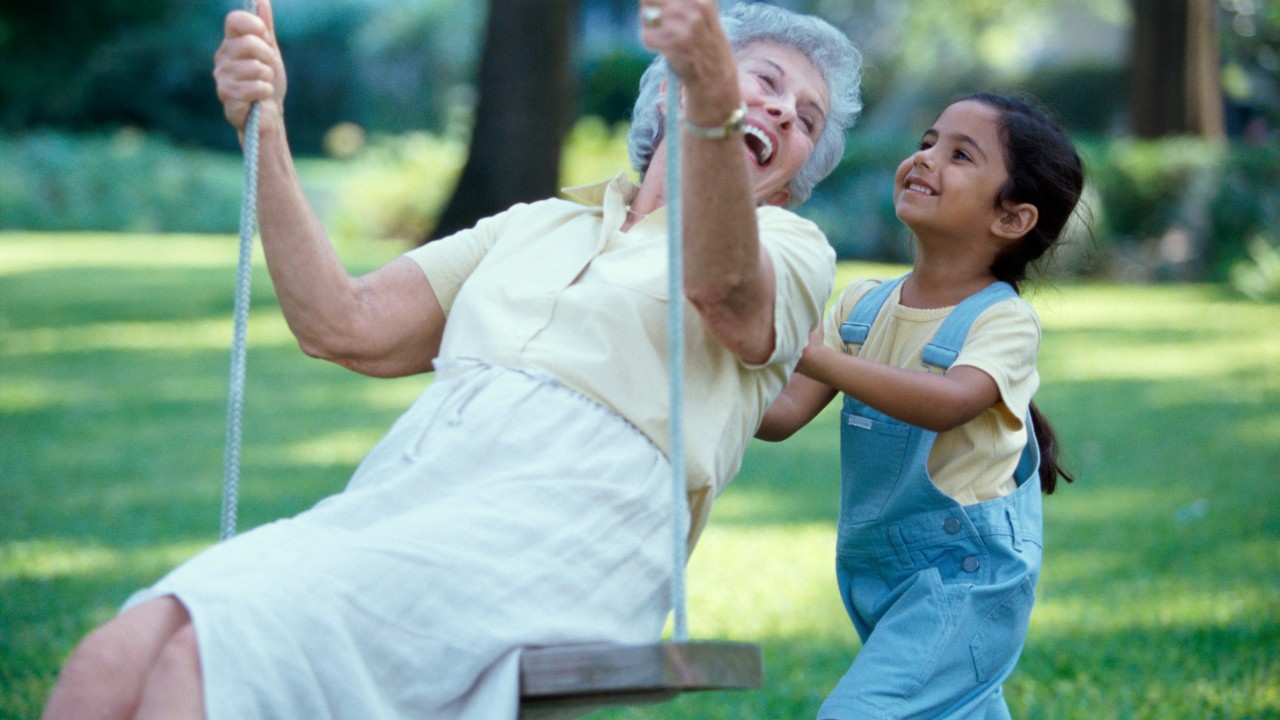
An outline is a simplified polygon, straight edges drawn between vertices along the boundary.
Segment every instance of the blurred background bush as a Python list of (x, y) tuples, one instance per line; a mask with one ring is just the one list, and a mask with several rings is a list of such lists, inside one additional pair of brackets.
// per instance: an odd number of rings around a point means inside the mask
[[(865, 55), (865, 113), (852, 133), (844, 161), (800, 211), (820, 224), (843, 259), (907, 261), (910, 240), (892, 214), (891, 183), (894, 169), (941, 107), (956, 97), (979, 89), (1029, 93), (1049, 104), (1076, 138), (1089, 164), (1089, 223), (1075, 232), (1077, 243), (1059, 257), (1061, 271), (1135, 281), (1231, 280), (1233, 267), (1255, 267), (1280, 223), (1280, 60), (1280, 4), (1248, 0), (1170, 0), (1155, 7), (1166, 16), (1176, 7), (1209, 9), (1220, 126), (1142, 137), (1133, 120), (1139, 24), (1152, 25), (1150, 0), (1036, 0), (1012, 5), (968, 0), (907, 0), (903, 2), (798, 0), (781, 4), (821, 15), (848, 31)], [(0, 229), (236, 232), (240, 181), (238, 147), (214, 95), (210, 71), (224, 13), (239, 3), (172, 4), (153, 0), (118, 0), (83, 6), (70, 0), (0, 4)], [(350, 242), (374, 239), (410, 244), (428, 239), (477, 140), (472, 134), (487, 4), (423, 0), (276, 0), (277, 28), (291, 76), (287, 110), (292, 148), (300, 156), (305, 185), (335, 236)], [(636, 43), (633, 3), (620, 0), (554, 0), (574, 5), (573, 70), (575, 97), (558, 175), (564, 186), (603, 179), (626, 167), (625, 130), (638, 78), (651, 57)]]

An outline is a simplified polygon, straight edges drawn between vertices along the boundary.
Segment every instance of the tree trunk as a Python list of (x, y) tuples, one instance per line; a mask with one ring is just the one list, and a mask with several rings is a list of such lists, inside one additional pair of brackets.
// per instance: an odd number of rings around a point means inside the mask
[(1213, 0), (1132, 0), (1133, 16), (1130, 49), (1130, 121), (1134, 135), (1148, 138), (1184, 134), (1215, 138), (1225, 137), (1223, 102), (1220, 81), (1221, 68), (1217, 45)]
[(436, 239), (473, 225), (480, 219), (506, 209), (516, 203), (544, 199), (557, 193), (563, 139), (571, 125), (574, 96), (571, 68), (571, 40), (580, 0), (490, 0), (486, 36), (479, 74), (477, 108), (468, 159), (452, 197), (431, 236)]

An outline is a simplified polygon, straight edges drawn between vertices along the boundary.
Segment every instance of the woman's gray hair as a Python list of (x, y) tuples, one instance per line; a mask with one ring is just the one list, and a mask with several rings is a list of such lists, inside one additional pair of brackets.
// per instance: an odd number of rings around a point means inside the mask
[[(735, 53), (753, 42), (767, 41), (795, 49), (804, 54), (822, 74), (827, 84), (830, 100), (826, 123), (809, 159), (788, 185), (791, 192), (789, 206), (794, 207), (807, 200), (816, 184), (834, 170), (843, 157), (846, 131), (852, 126), (862, 108), (860, 95), (861, 55), (846, 36), (824, 20), (762, 3), (738, 4), (722, 14), (722, 25)], [(630, 160), (635, 170), (643, 177), (664, 134), (663, 114), (659, 107), (661, 87), (668, 75), (668, 67), (662, 56), (657, 56), (642, 76), (638, 98), (634, 106), (628, 140)]]

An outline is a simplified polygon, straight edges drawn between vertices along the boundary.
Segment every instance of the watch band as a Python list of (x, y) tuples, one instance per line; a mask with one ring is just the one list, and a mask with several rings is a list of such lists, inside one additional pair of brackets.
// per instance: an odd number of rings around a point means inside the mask
[(734, 111), (722, 125), (707, 127), (696, 125), (682, 118), (682, 125), (686, 134), (699, 139), (724, 139), (734, 136), (743, 132), (747, 108), (744, 101)]

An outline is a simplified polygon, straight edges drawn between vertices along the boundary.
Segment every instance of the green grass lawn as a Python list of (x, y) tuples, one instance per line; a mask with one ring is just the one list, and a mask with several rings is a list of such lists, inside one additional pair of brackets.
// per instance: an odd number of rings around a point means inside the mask
[[(1068, 463), (1080, 480), (1046, 499), (1046, 561), (1027, 650), (1006, 691), (1015, 718), (1280, 718), (1280, 306), (1251, 304), (1214, 285), (1133, 287), (1104, 284), (1061, 284), (1031, 294), (1045, 328), (1038, 402), (1058, 426)], [(110, 617), (130, 592), (217, 539), (236, 240), (228, 237), (0, 234), (0, 719), (36, 718), (61, 661), (86, 631)], [(689, 569), (691, 635), (759, 642), (767, 663), (762, 691), (689, 695), (667, 705), (602, 712), (600, 718), (809, 718), (856, 652), (857, 642), (834, 590), (833, 555), (838, 463), (834, 407), (786, 444), (753, 444), (739, 477), (720, 500)], [(251, 320), (240, 526), (296, 512), (343, 485), (354, 465), (428, 380), (370, 380), (304, 357), (293, 345), (259, 266)], [(394, 248), (345, 252), (352, 267), (370, 267)], [(843, 265), (841, 283), (852, 274), (887, 270)]]

